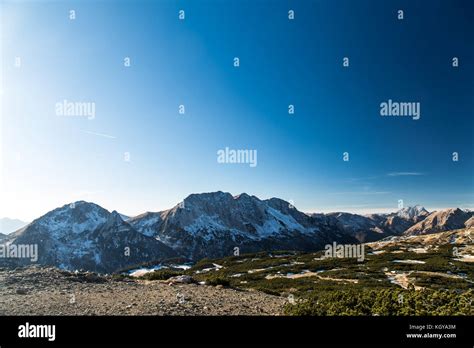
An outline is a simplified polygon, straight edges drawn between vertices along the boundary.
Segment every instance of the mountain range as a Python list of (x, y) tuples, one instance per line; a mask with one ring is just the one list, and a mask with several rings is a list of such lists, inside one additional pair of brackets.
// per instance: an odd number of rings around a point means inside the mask
[[(326, 244), (372, 242), (391, 236), (427, 234), (474, 226), (474, 213), (456, 208), (430, 212), (420, 206), (407, 207), (390, 214), (361, 215), (339, 212), (324, 214), (307, 214), (300, 211), (284, 200), (277, 198), (263, 200), (245, 193), (235, 196), (221, 191), (209, 193), (191, 194), (182, 202), (171, 209), (159, 212), (149, 212), (130, 218), (121, 215), (115, 211), (111, 212), (93, 203), (81, 201), (66, 205), (51, 211), (11, 234), (0, 236), (0, 242), (16, 245), (38, 244), (38, 263), (71, 270), (80, 269), (108, 273), (135, 265), (178, 257), (195, 261), (205, 258), (221, 257), (250, 252), (280, 250), (295, 250), (309, 252), (323, 249)], [(29, 263), (29, 259), (0, 259), (0, 265), (15, 266)]]

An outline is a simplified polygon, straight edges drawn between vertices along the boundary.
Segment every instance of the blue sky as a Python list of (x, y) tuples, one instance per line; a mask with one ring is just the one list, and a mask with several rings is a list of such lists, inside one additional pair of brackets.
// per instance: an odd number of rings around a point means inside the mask
[[(2, 110), (2, 202), (0, 215), (29, 220), (68, 202), (84, 199), (129, 215), (170, 208), (190, 193), (222, 190), (237, 194), (244, 192), (263, 198), (278, 197), (292, 201), (302, 211), (340, 211), (367, 212), (396, 210), (400, 198), (405, 205), (420, 204), (432, 209), (456, 206), (474, 208), (473, 114), (474, 106), (474, 10), (469, 1), (293, 1), (215, 1), (6, 1), (1, 4)], [(421, 119), (380, 116), (380, 103), (389, 100), (420, 103)], [(54, 105), (64, 100), (95, 103), (95, 118), (57, 116)], [(257, 150), (258, 165), (217, 163), (217, 151), (224, 148)], [(342, 67), (343, 56), (350, 58), (350, 67)], [(124, 57), (131, 57), (131, 67), (123, 67)], [(459, 67), (452, 68), (452, 57), (459, 57)], [(288, 115), (288, 104), (295, 105), (295, 115)], [(76, 10), (76, 20), (69, 20), (69, 10)], [(240, 67), (233, 67), (233, 57), (240, 57)], [(296, 12), (294, 21), (287, 17), (290, 8)], [(404, 10), (404, 20), (397, 20), (398, 9)], [(452, 152), (459, 152), (459, 162), (452, 161)], [(185, 11), (185, 21), (177, 18), (180, 9)], [(177, 113), (180, 104), (185, 105), (185, 115)], [(21, 57), (21, 67), (15, 66), (15, 57)], [(349, 161), (343, 161), (343, 152), (349, 152)], [(130, 161), (124, 161), (124, 152), (130, 153)]]

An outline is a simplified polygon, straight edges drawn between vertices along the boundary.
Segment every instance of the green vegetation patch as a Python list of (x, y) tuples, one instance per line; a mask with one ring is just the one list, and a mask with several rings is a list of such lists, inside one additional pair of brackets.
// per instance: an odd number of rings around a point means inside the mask
[(289, 303), (285, 307), (286, 315), (309, 316), (340, 316), (349, 315), (354, 316), (379, 315), (383, 316), (426, 315), (474, 315), (472, 300), (474, 294), (472, 290), (463, 292), (439, 290), (424, 290), (420, 291), (393, 289), (383, 289), (379, 290), (339, 290), (314, 293), (306, 298), (296, 300), (293, 304)]

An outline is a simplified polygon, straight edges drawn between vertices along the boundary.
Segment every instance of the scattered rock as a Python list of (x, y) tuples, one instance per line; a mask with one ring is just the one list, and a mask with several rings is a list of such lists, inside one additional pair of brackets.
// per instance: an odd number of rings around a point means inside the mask
[(17, 290), (16, 288), (16, 294), (22, 295), (26, 295), (28, 292), (27, 290), (22, 288), (18, 288)]
[(190, 284), (195, 282), (195, 281), (191, 276), (187, 275), (182, 275), (174, 277), (173, 277), (167, 280), (169, 285), (178, 284)]
[[(108, 281), (113, 278), (104, 276), (99, 281), (79, 281), (79, 279), (96, 280), (96, 274), (81, 272), (73, 273), (69, 276), (56, 269), (36, 268), (23, 268), (13, 272), (0, 270), (0, 278), (5, 286), (0, 286), (0, 313), (7, 315), (159, 315), (163, 316), (178, 315), (281, 315), (286, 299), (254, 291), (243, 290), (238, 292), (225, 287), (219, 290), (214, 287), (195, 285), (192, 276), (179, 276), (169, 280), (177, 286), (170, 287), (163, 281), (144, 281), (122, 282)], [(34, 292), (34, 296), (24, 296), (24, 294)], [(76, 302), (70, 303), (72, 293)]]

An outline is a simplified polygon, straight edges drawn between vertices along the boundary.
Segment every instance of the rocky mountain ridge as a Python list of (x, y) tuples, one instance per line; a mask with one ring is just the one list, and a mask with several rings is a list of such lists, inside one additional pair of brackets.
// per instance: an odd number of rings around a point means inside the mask
[[(0, 242), (10, 247), (17, 245), (38, 245), (38, 264), (57, 267), (70, 270), (81, 269), (105, 273), (147, 262), (155, 262), (174, 257), (181, 257), (194, 261), (204, 258), (215, 258), (262, 251), (291, 250), (310, 252), (323, 249), (326, 244), (371, 242), (392, 236), (425, 234), (472, 226), (474, 213), (457, 209), (449, 209), (430, 213), (421, 206), (407, 207), (390, 214), (380, 214), (362, 215), (340, 212), (325, 214), (307, 214), (300, 211), (291, 204), (279, 198), (274, 198), (263, 200), (245, 193), (235, 196), (221, 191), (209, 193), (191, 194), (173, 208), (159, 212), (149, 212), (124, 220), (116, 211), (110, 212), (96, 204), (80, 201), (53, 210), (8, 236), (0, 236)], [(10, 259), (2, 258), (0, 265), (23, 265), (32, 261), (26, 258)]]

